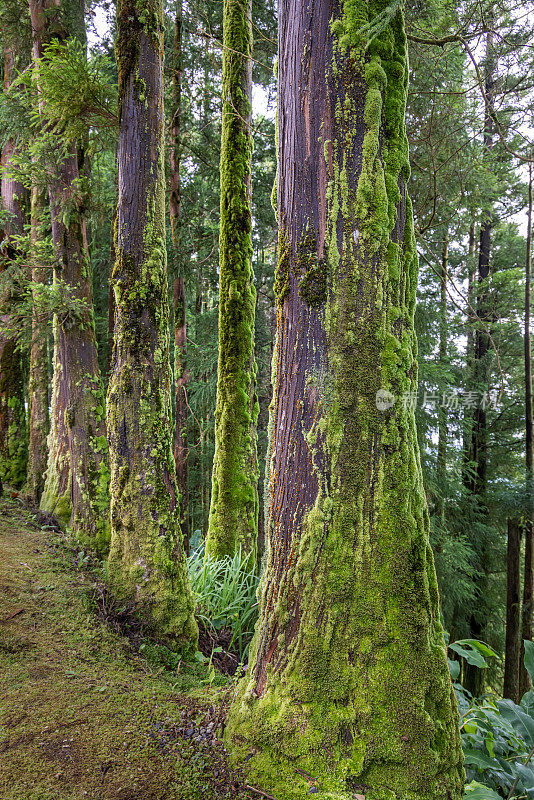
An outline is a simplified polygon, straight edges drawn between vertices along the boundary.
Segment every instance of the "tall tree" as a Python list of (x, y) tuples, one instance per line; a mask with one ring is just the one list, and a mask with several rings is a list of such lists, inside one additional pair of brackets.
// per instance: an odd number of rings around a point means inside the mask
[(161, 0), (119, 0), (117, 11), (117, 57), (119, 84), (118, 204), (116, 257), (112, 275), (115, 294), (115, 336), (108, 396), (108, 432), (110, 445), (112, 534), (109, 561), (110, 577), (117, 593), (141, 601), (159, 631), (186, 647), (195, 647), (198, 635), (178, 520), (176, 475), (172, 449), (172, 424), (170, 394), (169, 323), (165, 237), (164, 125), (162, 72), (163, 50), (163, 10)]
[(506, 629), (503, 697), (509, 698), (518, 703), (520, 699), (519, 677), (520, 673), (520, 655), (521, 651), (520, 642), (520, 564), (521, 542), (521, 526), (518, 520), (509, 518), (508, 523), (507, 552), (507, 587), (506, 610)]
[[(480, 229), (478, 264), (478, 289), (476, 303), (477, 326), (474, 337), (473, 381), (477, 390), (483, 393), (488, 391), (491, 359), (491, 341), (488, 329), (491, 319), (491, 311), (488, 287), (491, 261), (491, 241), (494, 224), (494, 208), (491, 199), (483, 213)], [(486, 510), (488, 442), (487, 417), (486, 406), (481, 402), (474, 407), (468, 456), (470, 467), (467, 479), (467, 487), (475, 497), (483, 514)], [(495, 92), (495, 54), (493, 30), (488, 30), (485, 40), (484, 82), (484, 122), (483, 143), (485, 159), (489, 162), (494, 145), (494, 130), (493, 107)], [(482, 693), (484, 676), (482, 671), (467, 662), (464, 672), (464, 685), (475, 697)], [(479, 640), (484, 636), (485, 622), (483, 610), (475, 609), (470, 619), (470, 636)], [(487, 591), (488, 547), (486, 542), (482, 541), (479, 555), (482, 574), (480, 582), (480, 592)], [(490, 25), (494, 18), (490, 8), (488, 14)]]
[(185, 552), (189, 550), (188, 497), (188, 456), (187, 433), (188, 412), (187, 405), (187, 385), (188, 375), (186, 367), (187, 338), (185, 281), (183, 271), (182, 244), (181, 228), (182, 222), (180, 166), (181, 162), (182, 79), (183, 71), (182, 57), (183, 39), (183, 0), (177, 0), (174, 27), (173, 54), (173, 113), (171, 125), (170, 184), (170, 218), (173, 249), (174, 285), (174, 346), (175, 368), (175, 424), (174, 453), (178, 491), (180, 495), (180, 520)]
[[(529, 165), (528, 211), (527, 220), (527, 239), (525, 273), (524, 334), (525, 428), (526, 499), (527, 503), (525, 518), (525, 542), (521, 640), (532, 640), (532, 618), (534, 602), (534, 534), (533, 481), (534, 449), (533, 424), (531, 336), (530, 329), (532, 240), (533, 182), (532, 165)], [(520, 690), (523, 694), (530, 686), (530, 678), (524, 665), (520, 663)]]
[[(0, 473), (4, 480), (16, 488), (20, 488), (25, 480), (27, 456), (27, 431), (21, 354), (16, 339), (12, 336), (5, 337), (0, 334)], [(16, 237), (23, 235), (25, 218), (24, 199), (24, 188), (9, 172), (16, 147), (14, 138), (9, 138), (4, 145), (1, 156), (1, 208), (5, 215), (2, 226), (0, 258), (5, 261), (4, 265), (0, 264), (0, 270), (7, 266), (17, 255)], [(14, 49), (6, 48), (4, 56), (4, 90), (8, 90), (14, 77), (15, 61)], [(9, 295), (1, 299), (5, 307), (3, 316), (9, 321), (9, 306), (12, 299)]]
[(278, 116), (278, 212), (280, 239), (277, 279), (278, 325), (273, 371), (274, 385), (266, 562), (261, 585), (259, 617), (247, 671), (230, 712), (226, 741), (268, 791), (288, 799), (308, 797), (310, 783), (341, 799), (360, 794), (371, 800), (398, 797), (408, 800), (458, 799), (462, 793), (463, 774), (457, 711), (446, 660), (412, 402), (417, 379), (413, 320), (418, 269), (411, 206), (405, 187), (410, 169), (404, 120), (408, 71), (403, 15), (397, 5), (352, 0), (339, 4), (327, 0), (311, 5), (303, 0), (282, 0), (279, 9)]
[[(43, 133), (49, 135), (51, 151), (48, 161), (52, 235), (55, 253), (54, 284), (67, 294), (74, 307), (54, 317), (54, 349), (50, 431), (48, 439), (48, 464), (44, 489), (41, 499), (42, 510), (52, 513), (84, 539), (103, 549), (107, 547), (109, 532), (107, 519), (108, 475), (104, 399), (98, 362), (92, 304), (92, 277), (87, 238), (85, 208), (87, 200), (83, 168), (84, 152), (83, 143), (66, 141), (61, 136), (62, 131), (43, 124)], [(38, 91), (42, 91), (42, 71), (51, 57), (45, 48), (53, 41), (63, 46), (71, 36), (85, 45), (84, 2), (80, 1), (58, 5), (50, 0), (30, 0), (30, 14), (32, 23), (34, 60)]]
[(48, 283), (48, 269), (41, 263), (42, 255), (40, 247), (42, 219), (45, 202), (44, 192), (40, 186), (34, 185), (31, 191), (31, 228), (30, 233), (32, 269), (31, 273), (33, 302), (28, 391), (29, 407), (29, 446), (27, 476), (27, 487), (34, 503), (38, 506), (44, 487), (44, 482), (47, 465), (47, 437), (49, 429), (49, 398), (47, 324), (39, 308), (37, 293), (37, 286)]
[(257, 544), (258, 510), (258, 472), (256, 442), (256, 426), (259, 408), (256, 392), (256, 366), (254, 356), (254, 332), (256, 293), (253, 281), (251, 223), (251, 135), (252, 37), (251, 0), (225, 0), (223, 26), (223, 106), (221, 152), (221, 194), (219, 302), (219, 349), (217, 399), (215, 414), (215, 448), (210, 515), (206, 551), (219, 559), (239, 549), (254, 556)]

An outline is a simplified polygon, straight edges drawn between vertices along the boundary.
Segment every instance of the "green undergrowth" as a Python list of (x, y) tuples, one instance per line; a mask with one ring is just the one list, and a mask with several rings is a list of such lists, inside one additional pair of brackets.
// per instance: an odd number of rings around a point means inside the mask
[(215, 633), (223, 629), (229, 632), (228, 649), (235, 651), (243, 661), (248, 653), (248, 648), (254, 632), (254, 628), (258, 615), (257, 591), (259, 576), (256, 571), (250, 569), (249, 558), (242, 555), (241, 550), (220, 560), (204, 555), (203, 547), (191, 554), (188, 560), (188, 569), (193, 593), (197, 603), (197, 618), (201, 620), (205, 627)]
[[(117, 628), (116, 619), (124, 610), (113, 608), (98, 579), (99, 566), (92, 556), (70, 545), (64, 538), (48, 529), (43, 530), (17, 502), (2, 500), (0, 504), (0, 796), (3, 800), (185, 800), (228, 798), (251, 799), (239, 775), (229, 771), (222, 746), (218, 740), (232, 687), (228, 679), (216, 672), (210, 659), (204, 656), (185, 664), (169, 648), (145, 638), (139, 629), (129, 639)], [(107, 612), (108, 623), (101, 621)]]

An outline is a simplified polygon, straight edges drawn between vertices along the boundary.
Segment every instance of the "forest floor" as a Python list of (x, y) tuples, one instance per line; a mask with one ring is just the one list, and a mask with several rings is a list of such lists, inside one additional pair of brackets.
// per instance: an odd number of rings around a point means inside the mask
[(201, 800), (228, 798), (255, 800), (261, 793), (247, 789), (241, 776), (230, 771), (219, 736), (232, 686), (207, 663), (169, 669), (143, 657), (144, 650), (98, 618), (94, 582), (90, 572), (79, 567), (80, 555), (57, 534), (42, 529), (31, 514), (15, 500), (0, 500), (0, 800)]

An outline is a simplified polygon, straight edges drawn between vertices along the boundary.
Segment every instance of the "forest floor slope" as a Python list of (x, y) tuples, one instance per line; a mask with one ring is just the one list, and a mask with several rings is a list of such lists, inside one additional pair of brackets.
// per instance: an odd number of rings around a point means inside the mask
[(48, 530), (42, 530), (16, 501), (0, 499), (0, 800), (183, 800), (258, 797), (246, 790), (240, 778), (229, 771), (222, 746), (215, 736), (223, 717), (221, 703), (228, 691), (216, 691), (205, 681), (186, 691), (183, 677), (156, 668), (133, 650), (126, 639), (108, 629), (94, 614), (91, 577), (76, 569), (74, 551), (64, 547)]

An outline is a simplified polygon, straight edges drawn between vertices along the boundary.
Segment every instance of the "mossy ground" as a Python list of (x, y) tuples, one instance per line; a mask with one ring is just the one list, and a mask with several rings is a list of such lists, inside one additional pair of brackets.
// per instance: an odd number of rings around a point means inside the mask
[(94, 614), (91, 576), (75, 568), (76, 552), (62, 546), (50, 531), (40, 529), (19, 503), (0, 499), (0, 759), (0, 799), (5, 800), (184, 800), (227, 798), (250, 799), (258, 796), (245, 790), (241, 778), (228, 770), (224, 750), (215, 735), (224, 717), (224, 705), (229, 693), (222, 676), (210, 674), (207, 665), (193, 668), (182, 664), (178, 674), (138, 655), (125, 638), (105, 627)]

